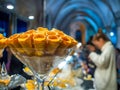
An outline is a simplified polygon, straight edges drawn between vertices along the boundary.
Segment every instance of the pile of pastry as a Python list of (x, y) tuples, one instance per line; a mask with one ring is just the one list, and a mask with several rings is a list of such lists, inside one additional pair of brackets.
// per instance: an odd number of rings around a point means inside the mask
[[(71, 71), (71, 68), (69, 68), (64, 69), (64, 67), (61, 71), (59, 68), (55, 68), (49, 73), (49, 77), (47, 77), (45, 82), (44, 85), (47, 86), (49, 85), (50, 86), (62, 88), (68, 88), (66, 87), (70, 86), (72, 87), (76, 85), (76, 82), (74, 77)], [(65, 70), (67, 69), (67, 71)]]
[(7, 45), (7, 38), (5, 37), (1, 34), (0, 35), (0, 57), (2, 57), (4, 55), (2, 54), (4, 49)]
[(11, 48), (22, 54), (23, 54), (31, 56), (36, 56), (53, 55), (61, 55), (65, 53), (67, 49), (74, 47), (77, 43), (77, 41), (70, 36), (67, 35), (61, 31), (53, 28), (52, 30), (48, 30), (47, 28), (40, 27), (35, 30), (29, 30), (25, 32), (21, 33), (18, 33), (13, 35), (9, 37), (7, 41), (7, 45)]
[(6, 47), (7, 45), (7, 38), (2, 35), (4, 34), (0, 34), (0, 49), (2, 49)]

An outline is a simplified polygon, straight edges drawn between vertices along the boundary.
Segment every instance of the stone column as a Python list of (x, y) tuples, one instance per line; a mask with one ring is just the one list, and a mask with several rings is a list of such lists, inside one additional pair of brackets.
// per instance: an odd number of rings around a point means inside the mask
[(118, 26), (117, 29), (117, 48), (119, 48), (120, 50), (120, 26)]
[(110, 38), (111, 26), (107, 26), (105, 27), (106, 31), (106, 34), (109, 39), (110, 39)]
[(17, 33), (16, 26), (17, 25), (16, 22), (17, 24), (16, 19), (16, 15), (12, 13), (10, 14), (9, 23), (9, 27), (8, 36), (13, 35), (11, 34)]
[(119, 9), (116, 13), (115, 11), (115, 20), (117, 27), (117, 43), (116, 47), (120, 49), (120, 12)]

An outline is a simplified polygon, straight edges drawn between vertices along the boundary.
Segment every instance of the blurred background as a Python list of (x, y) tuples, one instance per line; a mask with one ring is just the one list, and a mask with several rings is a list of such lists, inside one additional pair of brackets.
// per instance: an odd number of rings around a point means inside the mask
[(34, 29), (41, 26), (49, 28), (49, 29), (56, 28), (61, 30), (77, 39), (78, 41), (83, 43), (84, 44), (88, 41), (91, 36), (94, 35), (100, 28), (104, 33), (108, 34), (107, 35), (111, 40), (114, 45), (115, 46), (120, 48), (120, 0), (73, 0), (0, 0), (0, 33), (2, 33), (7, 37), (15, 33), (23, 32), (29, 29)]
[[(75, 38), (77, 41), (82, 43), (82, 45), (86, 44), (92, 36), (96, 34), (99, 30), (103, 32), (107, 35), (112, 42), (115, 47), (120, 49), (120, 0), (0, 0), (0, 31), (4, 36), (8, 37), (13, 34), (18, 33), (24, 32), (31, 29), (35, 29), (38, 27), (45, 27), (49, 29), (56, 28)], [(25, 66), (13, 56), (12, 57), (11, 53), (8, 48), (8, 52), (7, 50), (3, 53), (3, 57), (0, 61), (0, 63), (5, 62), (6, 66), (8, 66), (8, 68), (7, 69), (10, 75), (16, 74), (20, 74), (27, 78), (27, 79), (32, 78), (27, 76), (22, 70)], [(75, 58), (75, 55), (74, 57), (75, 59), (72, 65), (78, 68), (78, 63), (80, 68), (80, 62), (76, 62), (81, 58), (80, 55), (87, 58), (86, 54), (84, 54), (89, 52), (87, 51), (84, 53), (80, 53), (80, 50)], [(88, 68), (86, 63), (85, 62), (84, 68)], [(89, 84), (85, 86), (92, 86), (92, 85), (88, 83)], [(80, 73), (76, 70), (76, 72)], [(14, 90), (18, 90), (20, 89), (16, 89)], [(119, 62), (118, 65), (120, 65)], [(83, 50), (84, 51), (84, 47)]]

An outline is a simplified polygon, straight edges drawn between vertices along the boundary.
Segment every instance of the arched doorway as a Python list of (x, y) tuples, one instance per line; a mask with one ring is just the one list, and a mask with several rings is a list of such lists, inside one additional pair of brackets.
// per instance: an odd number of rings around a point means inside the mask
[(85, 36), (86, 38), (85, 31), (86, 33), (86, 28), (84, 24), (80, 22), (73, 22), (72, 24), (71, 22), (70, 29), (70, 35), (76, 39), (77, 41), (82, 43), (83, 44), (87, 43), (86, 42), (85, 39), (86, 41)]

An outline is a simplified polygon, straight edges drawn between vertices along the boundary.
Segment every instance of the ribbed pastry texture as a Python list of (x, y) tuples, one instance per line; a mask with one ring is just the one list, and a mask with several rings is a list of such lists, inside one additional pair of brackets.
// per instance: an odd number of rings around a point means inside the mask
[(58, 55), (58, 56), (63, 54), (65, 53), (67, 49), (74, 47), (77, 43), (77, 41), (70, 36), (67, 35), (61, 31), (54, 28), (51, 30), (46, 29), (48, 28), (39, 27), (35, 30), (29, 30), (25, 32), (17, 34), (15, 34), (9, 37), (8, 42), (8, 46), (12, 48), (18, 52), (26, 55), (32, 56), (36, 56), (53, 55)]

